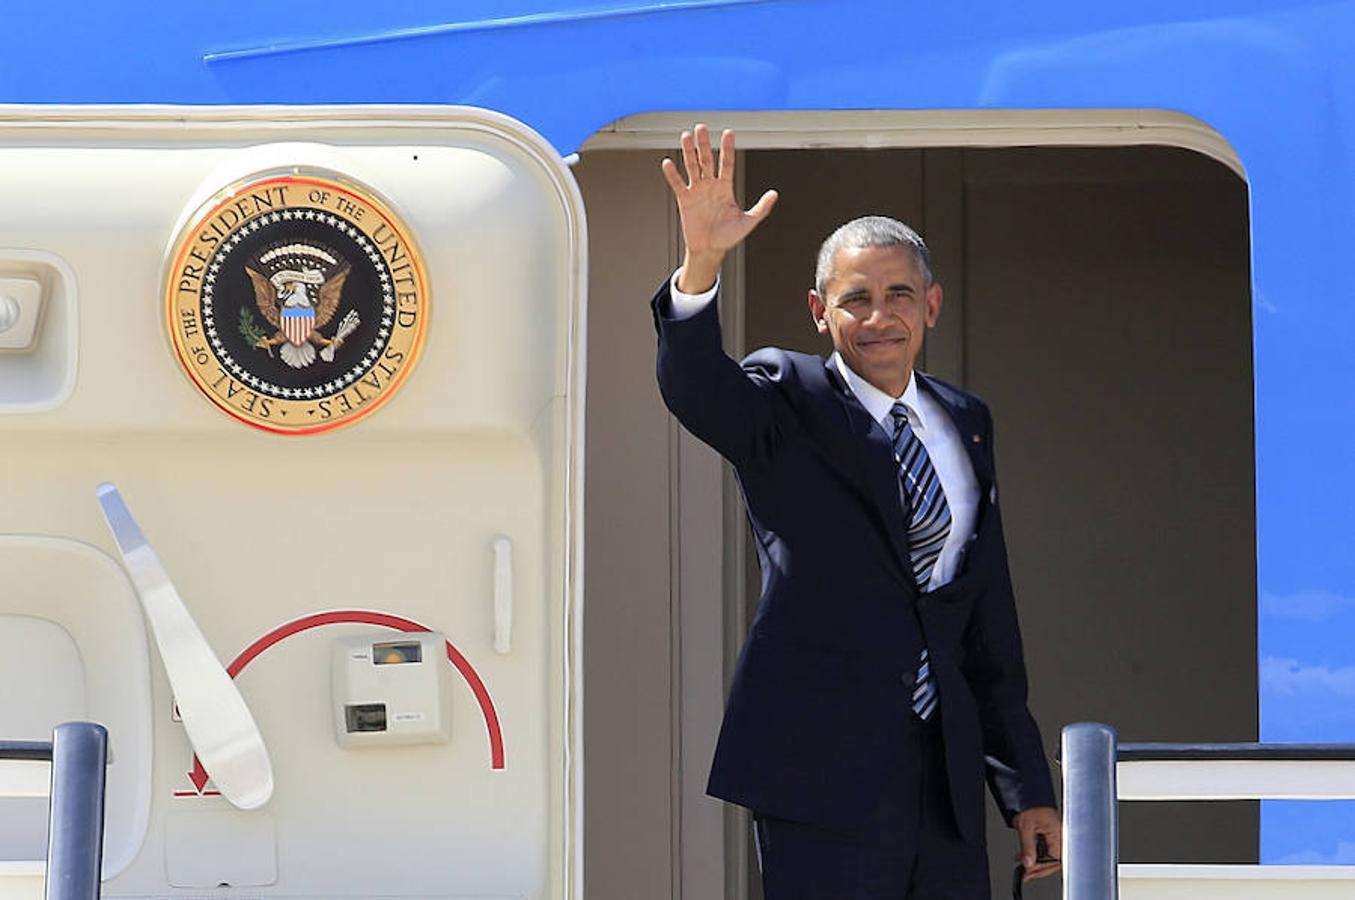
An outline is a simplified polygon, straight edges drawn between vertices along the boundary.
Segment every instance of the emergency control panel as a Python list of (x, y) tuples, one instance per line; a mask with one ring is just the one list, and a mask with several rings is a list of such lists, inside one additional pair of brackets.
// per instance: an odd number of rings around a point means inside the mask
[(434, 632), (402, 634), (398, 639), (348, 639), (335, 642), (333, 653), (333, 687), (337, 741), (345, 748), (386, 747), (413, 744), (444, 743), (450, 739), (451, 710), (444, 636)]

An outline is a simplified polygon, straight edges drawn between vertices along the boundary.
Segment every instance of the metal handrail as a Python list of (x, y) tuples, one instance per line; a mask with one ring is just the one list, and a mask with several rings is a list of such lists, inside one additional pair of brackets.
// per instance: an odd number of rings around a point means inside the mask
[(23, 761), (41, 761), (50, 762), (52, 758), (52, 742), (24, 741), (0, 741), (0, 759)]
[(1078, 723), (1063, 728), (1061, 752), (1063, 788), (1063, 900), (1118, 900), (1118, 803), (1116, 781), (1118, 738), (1115, 728), (1097, 723)]
[(105, 771), (107, 760), (107, 732), (103, 726), (86, 721), (59, 724), (54, 730), (52, 742), (0, 741), (0, 759), (36, 761), (50, 761), (52, 765), (45, 898), (49, 900), (87, 900), (100, 898), (105, 802)]
[[(1064, 808), (1063, 814), (1064, 900), (1118, 900), (1118, 763), (1170, 763), (1260, 761), (1275, 763), (1330, 763), (1355, 762), (1355, 744), (1181, 743), (1120, 743), (1114, 728), (1100, 723), (1077, 723), (1064, 728), (1060, 758), (1063, 774)], [(1259, 796), (1273, 795), (1256, 788)], [(1195, 797), (1218, 797), (1218, 792)], [(1151, 799), (1169, 799), (1164, 794)]]

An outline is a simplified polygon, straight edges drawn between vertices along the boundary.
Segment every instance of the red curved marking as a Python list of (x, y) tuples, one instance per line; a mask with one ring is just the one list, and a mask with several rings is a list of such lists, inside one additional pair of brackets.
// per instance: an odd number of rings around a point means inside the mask
[[(289, 637), (312, 628), (335, 624), (367, 624), (386, 627), (405, 632), (426, 632), (434, 630), (415, 621), (391, 614), (366, 610), (339, 610), (305, 616), (279, 626), (253, 642), (240, 653), (225, 670), (232, 680), (253, 660), (273, 645)], [(488, 691), (472, 665), (448, 640), (446, 646), (447, 657), (467, 682), (478, 702), (485, 720), (490, 742), (492, 769), (505, 769), (504, 741), (498, 715)]]

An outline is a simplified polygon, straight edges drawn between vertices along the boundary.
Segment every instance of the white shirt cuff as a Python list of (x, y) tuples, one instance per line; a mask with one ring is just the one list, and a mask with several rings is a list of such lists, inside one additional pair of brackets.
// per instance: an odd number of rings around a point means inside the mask
[(677, 320), (687, 319), (697, 314), (713, 300), (719, 288), (719, 279), (718, 275), (714, 286), (701, 294), (690, 294), (680, 291), (677, 285), (679, 276), (682, 270), (678, 268), (670, 279), (670, 293), (672, 302), (671, 317)]

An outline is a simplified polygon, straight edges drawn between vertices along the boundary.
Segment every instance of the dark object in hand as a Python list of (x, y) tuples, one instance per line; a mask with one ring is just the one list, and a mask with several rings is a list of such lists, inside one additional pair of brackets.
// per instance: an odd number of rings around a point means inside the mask
[[(1047, 840), (1044, 834), (1036, 834), (1036, 864), (1041, 865), (1060, 861), (1049, 854)], [(1023, 892), (1024, 878), (1026, 870), (1024, 864), (1018, 864), (1014, 869), (1012, 885), (1012, 892), (1013, 900), (1023, 900)]]

